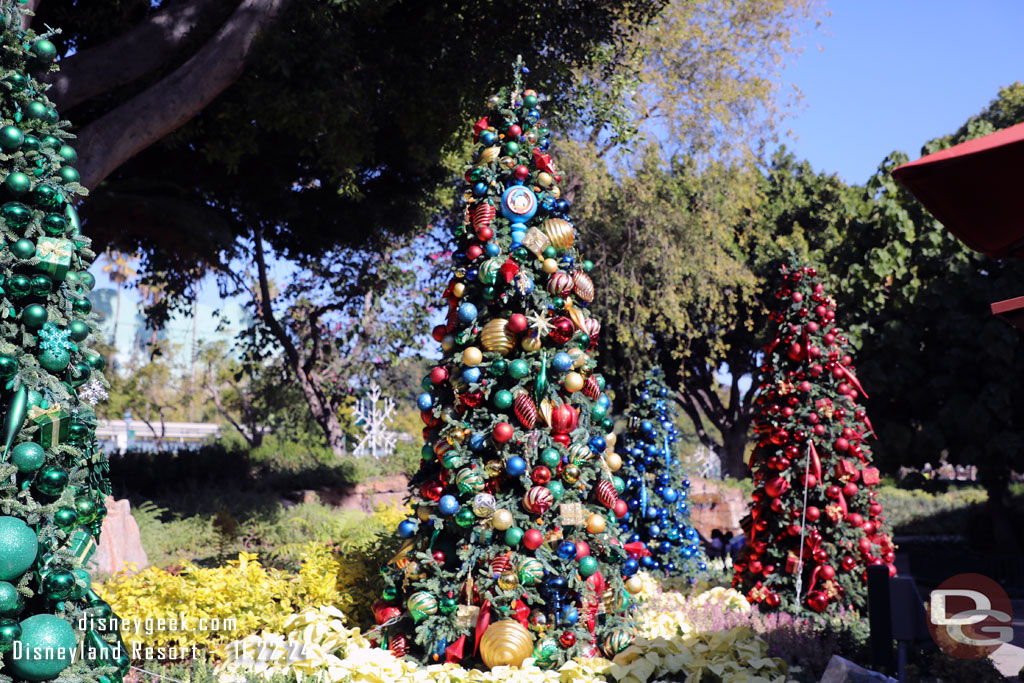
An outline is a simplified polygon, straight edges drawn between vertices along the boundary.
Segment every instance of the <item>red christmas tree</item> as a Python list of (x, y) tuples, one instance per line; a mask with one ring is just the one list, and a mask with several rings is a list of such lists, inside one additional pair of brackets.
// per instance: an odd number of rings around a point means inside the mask
[(842, 606), (863, 610), (866, 598), (866, 566), (885, 564), (894, 576), (893, 545), (873, 488), (879, 481), (879, 471), (872, 465), (867, 439), (873, 436), (870, 420), (857, 400), (866, 395), (855, 375), (846, 337), (837, 326), (834, 300), (826, 294), (814, 267), (794, 265), (782, 267), (781, 280), (769, 318), (777, 326), (765, 353), (756, 403), (760, 412), (754, 427), (759, 440), (750, 462), (755, 487), (748, 516), (743, 520), (748, 542), (737, 564), (733, 585), (763, 608), (795, 611), (804, 606), (820, 613)]

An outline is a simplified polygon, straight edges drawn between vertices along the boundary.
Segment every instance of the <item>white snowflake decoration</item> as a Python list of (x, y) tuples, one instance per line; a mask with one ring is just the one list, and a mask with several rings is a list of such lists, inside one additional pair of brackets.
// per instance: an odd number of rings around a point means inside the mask
[(360, 440), (352, 454), (356, 457), (361, 457), (368, 454), (374, 457), (387, 457), (394, 452), (398, 434), (386, 429), (395, 407), (394, 399), (387, 397), (381, 400), (381, 389), (376, 383), (372, 383), (364, 398), (357, 401), (354, 412), (355, 422), (364, 430), (364, 435)]
[(70, 331), (59, 328), (52, 323), (46, 323), (38, 333), (40, 340), (39, 348), (43, 351), (49, 351), (54, 353), (58, 353), (62, 350), (72, 351), (78, 347), (70, 340)]
[(101, 402), (107, 401), (108, 393), (101, 383), (97, 379), (92, 379), (78, 389), (78, 397), (84, 402), (92, 406), (94, 406)]
[(697, 476), (705, 479), (722, 480), (721, 460), (718, 454), (702, 445), (697, 447), (692, 457), (692, 461), (696, 469)]

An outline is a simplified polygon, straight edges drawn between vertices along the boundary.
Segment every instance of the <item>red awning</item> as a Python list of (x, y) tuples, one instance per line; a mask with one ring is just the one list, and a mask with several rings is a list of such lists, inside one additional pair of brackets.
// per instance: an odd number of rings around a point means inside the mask
[(970, 248), (996, 258), (1011, 256), (1024, 257), (1024, 122), (924, 157), (894, 169), (892, 175), (913, 193), (942, 224)]

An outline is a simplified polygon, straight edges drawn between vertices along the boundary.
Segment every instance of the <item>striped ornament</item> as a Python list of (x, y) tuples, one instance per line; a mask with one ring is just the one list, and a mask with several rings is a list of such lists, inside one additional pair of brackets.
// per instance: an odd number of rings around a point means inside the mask
[(516, 568), (516, 573), (521, 584), (525, 586), (529, 586), (537, 584), (543, 579), (544, 569), (539, 559), (532, 558), (525, 558), (518, 562)]
[(586, 273), (581, 270), (574, 270), (571, 276), (574, 284), (574, 290), (577, 297), (584, 302), (589, 303), (593, 301), (595, 294), (594, 285), (592, 280)]
[(474, 230), (478, 231), (484, 227), (489, 227), (496, 215), (496, 210), (494, 206), (489, 203), (484, 202), (476, 205), (471, 211), (471, 217)]
[(554, 504), (554, 497), (551, 491), (543, 486), (533, 486), (524, 494), (523, 505), (528, 512), (538, 515), (542, 515)]
[(610, 659), (630, 646), (633, 640), (633, 636), (627, 631), (623, 629), (614, 629), (605, 639), (603, 645), (604, 655)]
[(594, 496), (598, 503), (609, 509), (613, 508), (618, 498), (614, 485), (610, 480), (602, 479), (596, 485), (594, 491)]
[(529, 429), (533, 429), (536, 425), (538, 413), (536, 404), (526, 391), (520, 391), (515, 397), (513, 406), (515, 415), (524, 428)]
[(565, 296), (573, 292), (574, 284), (572, 276), (564, 272), (559, 271), (549, 275), (546, 288), (549, 293), (555, 296)]
[(471, 468), (467, 467), (459, 471), (456, 475), (455, 482), (461, 493), (468, 494), (478, 493), (484, 489), (485, 484), (483, 476), (479, 469)]
[(598, 381), (594, 375), (590, 375), (586, 379), (582, 390), (583, 394), (592, 400), (597, 400), (600, 394), (601, 389)]
[(506, 552), (491, 559), (489, 562), (490, 571), (492, 576), (496, 576), (510, 570), (512, 565), (511, 558), (512, 552)]

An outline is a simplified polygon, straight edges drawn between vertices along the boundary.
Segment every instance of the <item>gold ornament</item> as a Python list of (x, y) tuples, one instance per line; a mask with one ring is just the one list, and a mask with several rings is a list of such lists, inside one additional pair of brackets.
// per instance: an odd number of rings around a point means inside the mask
[(548, 188), (554, 183), (554, 179), (552, 175), (546, 172), (540, 172), (537, 177), (537, 181), (540, 186), (544, 188)]
[(541, 229), (548, 238), (553, 246), (558, 249), (568, 249), (573, 245), (575, 237), (574, 229), (570, 223), (564, 219), (558, 218), (548, 218), (541, 224)]
[(455, 340), (454, 335), (450, 334), (446, 334), (443, 338), (441, 342), (441, 347), (444, 352), (450, 352), (454, 348), (455, 344)]
[(542, 343), (540, 336), (535, 334), (531, 334), (524, 337), (521, 341), (521, 346), (525, 351), (532, 352), (540, 350)]
[(472, 628), (475, 624), (480, 611), (480, 607), (469, 605), (458, 605), (456, 613), (455, 628), (461, 630)]
[(580, 469), (575, 464), (571, 464), (564, 468), (561, 477), (566, 483), (573, 485), (577, 483), (582, 475)]
[(584, 378), (578, 372), (569, 372), (564, 379), (564, 386), (567, 391), (571, 393), (574, 393), (581, 390), (584, 385)]
[(480, 364), (483, 360), (482, 351), (476, 347), (469, 347), (464, 350), (462, 357), (464, 364), (470, 367), (474, 367)]
[(613, 432), (605, 436), (606, 447), (606, 451), (610, 452), (613, 448), (617, 441), (617, 435)]
[(478, 166), (486, 165), (491, 163), (498, 158), (501, 150), (499, 146), (487, 147), (481, 151), (480, 156), (476, 164)]
[(625, 588), (630, 594), (635, 595), (641, 591), (643, 587), (642, 581), (639, 576), (634, 575), (625, 581)]
[(518, 667), (533, 653), (533, 638), (529, 631), (518, 622), (514, 620), (502, 620), (490, 625), (483, 634), (480, 641), (480, 652), (485, 665), (492, 669), (499, 666), (513, 666)]
[(461, 282), (452, 285), (452, 293), (455, 297), (460, 298), (464, 296), (465, 292), (465, 284)]
[(586, 524), (587, 531), (594, 534), (604, 533), (606, 526), (606, 521), (604, 517), (596, 513), (593, 513), (587, 517)]
[(403, 541), (394, 557), (388, 563), (400, 569), (404, 569), (409, 563), (408, 553), (414, 548), (415, 542), (412, 538)]
[(497, 509), (491, 517), (491, 525), (497, 530), (502, 531), (506, 530), (512, 526), (514, 522), (514, 518), (511, 512), (506, 509)]
[(606, 456), (606, 462), (608, 467), (610, 471), (614, 472), (619, 470), (622, 466), (622, 461), (621, 457), (616, 453), (612, 452)]
[(417, 517), (422, 521), (426, 521), (430, 519), (432, 514), (432, 510), (430, 506), (422, 505), (417, 508)]
[(502, 167), (506, 169), (511, 169), (518, 164), (512, 156), (506, 156), (501, 158), (499, 162)]
[(552, 258), (545, 258), (542, 263), (542, 268), (545, 273), (549, 274), (553, 274), (559, 270), (558, 262)]
[(568, 311), (570, 319), (572, 320), (576, 328), (576, 329), (585, 331), (586, 327), (585, 326), (587, 318), (585, 314), (581, 309), (567, 306), (566, 309)]
[(519, 581), (517, 576), (514, 571), (509, 570), (501, 573), (498, 578), (497, 582), (499, 587), (503, 590), (512, 590), (518, 585)]
[(549, 189), (549, 192), (554, 199), (559, 199), (561, 192), (560, 187), (554, 186)]
[(551, 243), (549, 238), (542, 232), (536, 228), (529, 228), (523, 239), (522, 244), (530, 250), (537, 258), (541, 258), (544, 251)]
[(490, 460), (485, 463), (484, 467), (485, 471), (489, 478), (495, 478), (501, 475), (504, 469), (503, 461), (497, 460)]
[(508, 354), (515, 346), (517, 339), (516, 335), (508, 329), (507, 325), (508, 321), (502, 318), (495, 318), (482, 327), (481, 336), (481, 343), (485, 350), (495, 352), (502, 356)]
[(544, 426), (550, 425), (551, 418), (553, 409), (553, 405), (549, 399), (543, 399), (538, 407), (538, 415)]
[(576, 270), (572, 272), (572, 277), (574, 284), (574, 293), (584, 302), (589, 303), (593, 301), (595, 292), (593, 282), (591, 278), (586, 273), (581, 270)]

